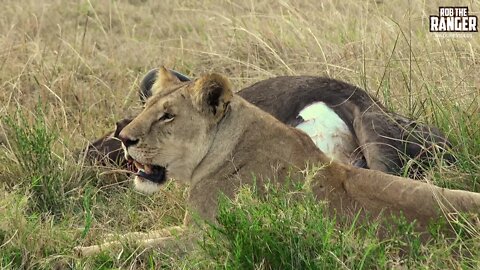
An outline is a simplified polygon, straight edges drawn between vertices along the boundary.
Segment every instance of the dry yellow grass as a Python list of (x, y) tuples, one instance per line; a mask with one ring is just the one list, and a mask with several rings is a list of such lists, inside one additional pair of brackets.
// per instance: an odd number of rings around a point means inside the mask
[[(439, 38), (428, 32), (428, 16), (437, 14), (439, 6), (468, 5), (471, 14), (480, 16), (480, 1), (338, 1), (292, 0), (276, 1), (213, 1), (157, 1), (139, 0), (121, 1), (3, 0), (0, 10), (0, 115), (11, 115), (18, 109), (33, 119), (37, 102), (48, 105), (44, 111), (46, 124), (59, 134), (53, 148), (58, 159), (64, 161), (60, 166), (69, 173), (65, 181), (71, 182), (70, 194), (75, 194), (66, 214), (68, 240), (60, 245), (67, 251), (71, 241), (79, 242), (76, 228), (84, 225), (86, 184), (93, 186), (92, 204), (93, 224), (86, 241), (95, 241), (95, 236), (114, 231), (142, 230), (172, 224), (180, 220), (182, 210), (173, 200), (161, 194), (151, 199), (129, 190), (129, 184), (116, 184), (117, 179), (100, 175), (104, 170), (89, 168), (75, 161), (75, 151), (112, 128), (115, 122), (138, 111), (137, 92), (139, 80), (148, 69), (164, 65), (194, 77), (200, 73), (213, 71), (226, 74), (238, 90), (259, 80), (278, 75), (323, 75), (346, 81), (364, 88), (391, 108), (401, 113), (441, 127), (446, 133), (451, 134), (461, 161), (459, 166), (438, 171), (449, 179), (463, 179), (467, 188), (479, 190), (480, 154), (480, 33), (475, 33), (469, 38)], [(6, 194), (19, 195), (14, 183), (22, 173), (12, 152), (10, 140), (2, 139), (4, 131), (0, 128), (0, 185)], [(12, 234), (5, 234), (4, 240), (12, 238), (20, 246), (27, 245)], [(0, 227), (15, 230), (16, 224), (0, 223)], [(39, 251), (26, 252), (37, 259)], [(175, 189), (177, 197), (181, 200), (181, 191)]]

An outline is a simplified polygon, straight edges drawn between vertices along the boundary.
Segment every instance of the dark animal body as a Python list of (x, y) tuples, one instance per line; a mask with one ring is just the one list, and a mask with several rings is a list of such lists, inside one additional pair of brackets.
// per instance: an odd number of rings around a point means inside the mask
[(423, 168), (428, 167), (431, 160), (440, 153), (447, 162), (454, 162), (454, 157), (444, 150), (451, 148), (451, 144), (438, 128), (422, 124), (388, 110), (378, 101), (362, 89), (347, 83), (329, 78), (310, 76), (285, 76), (264, 80), (244, 89), (237, 93), (251, 103), (272, 115), (282, 122), (295, 127), (304, 120), (297, 116), (301, 110), (310, 104), (317, 102), (323, 102), (334, 111), (345, 123), (356, 139), (361, 152), (366, 160), (366, 168), (378, 170), (392, 174), (400, 174), (408, 161), (413, 160), (410, 177), (419, 176), (423, 173)]
[[(296, 127), (302, 124), (304, 120), (300, 114), (307, 107), (316, 103), (323, 103), (336, 113), (346, 125), (353, 138), (355, 151), (348, 154), (352, 155), (352, 164), (361, 167), (377, 170), (396, 175), (401, 175), (408, 162), (409, 166), (409, 176), (413, 178), (422, 176), (425, 168), (429, 167), (434, 159), (440, 155), (448, 162), (454, 162), (454, 157), (445, 150), (452, 146), (438, 128), (422, 124), (388, 110), (378, 101), (362, 89), (344, 82), (329, 78), (313, 76), (282, 76), (261, 81), (241, 90), (237, 94), (264, 111), (269, 113), (285, 124)], [(117, 164), (121, 166), (125, 165), (124, 155), (120, 141), (115, 138), (119, 129), (128, 124), (128, 120), (122, 120), (117, 125), (117, 130), (92, 143), (87, 150), (87, 157), (96, 162)], [(140, 85), (140, 99), (143, 103), (152, 94), (151, 89), (156, 80), (157, 70), (153, 70), (146, 74)], [(170, 71), (182, 81), (189, 81), (187, 77), (175, 71)]]

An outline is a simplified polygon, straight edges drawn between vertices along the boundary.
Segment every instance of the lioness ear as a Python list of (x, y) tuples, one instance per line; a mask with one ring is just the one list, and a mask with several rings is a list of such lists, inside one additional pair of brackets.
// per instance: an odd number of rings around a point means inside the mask
[(156, 82), (154, 84), (152, 90), (152, 95), (154, 95), (158, 92), (159, 92), (168, 87), (179, 83), (181, 81), (173, 74), (169, 71), (169, 70), (162, 66), (158, 70)]
[(229, 80), (225, 77), (219, 74), (210, 74), (201, 77), (196, 81), (191, 89), (193, 98), (194, 101), (201, 111), (206, 111), (212, 113), (217, 117), (222, 116), (225, 112), (233, 96), (232, 88)]

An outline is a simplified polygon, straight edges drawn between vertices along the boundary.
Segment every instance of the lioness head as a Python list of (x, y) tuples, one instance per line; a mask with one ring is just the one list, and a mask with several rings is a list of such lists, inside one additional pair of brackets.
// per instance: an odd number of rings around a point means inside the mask
[(152, 87), (152, 96), (148, 99), (142, 112), (120, 131), (119, 136), (123, 144), (127, 159), (130, 165), (136, 173), (135, 186), (138, 190), (148, 193), (154, 192), (159, 189), (160, 184), (171, 178), (188, 183), (195, 169), (208, 152), (215, 136), (217, 125), (228, 111), (228, 107), (233, 94), (229, 81), (221, 75), (215, 74), (206, 75), (194, 81), (188, 82), (183, 82), (163, 67), (158, 69), (157, 78)]

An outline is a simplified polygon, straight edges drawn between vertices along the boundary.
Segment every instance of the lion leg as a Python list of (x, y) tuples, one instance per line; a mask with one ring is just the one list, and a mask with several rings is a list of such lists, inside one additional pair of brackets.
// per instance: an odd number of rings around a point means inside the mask
[[(186, 228), (185, 226), (175, 226), (164, 229), (150, 232), (146, 233), (136, 232), (128, 233), (123, 235), (117, 236), (117, 239), (112, 241), (107, 241), (101, 244), (84, 247), (75, 247), (74, 251), (76, 255), (81, 257), (90, 256), (97, 254), (103, 251), (121, 247), (123, 243), (128, 242), (133, 242), (139, 247), (145, 248), (160, 247), (166, 247), (171, 246), (175, 243), (179, 243), (182, 242), (180, 238), (185, 234)], [(107, 238), (111, 238), (114, 236), (111, 235)]]
[(417, 181), (405, 181), (405, 178), (380, 173), (370, 170), (355, 168), (349, 168), (347, 178), (342, 184), (342, 186), (350, 198), (359, 203), (361, 207), (375, 215), (382, 212), (396, 214), (402, 214), (410, 220), (416, 220), (419, 226), (425, 228), (430, 222), (442, 216), (447, 217), (455, 216), (458, 213), (467, 213), (479, 216), (480, 212), (480, 193), (476, 193), (467, 191), (446, 189), (435, 186), (429, 183), (425, 183)]
[(184, 231), (186, 227), (182, 226), (171, 226), (173, 227), (163, 228), (165, 229), (156, 230), (148, 232), (132, 232), (125, 234), (121, 235), (115, 234), (107, 234), (103, 242), (122, 241), (139, 240), (157, 238), (170, 236), (175, 235)]
[[(97, 254), (103, 251), (118, 248), (122, 246), (122, 241), (114, 241), (112, 242), (108, 242), (103, 244), (84, 247), (74, 247), (74, 251), (77, 256), (82, 257), (92, 256)], [(176, 239), (173, 237), (161, 237), (159, 238), (143, 239), (135, 242), (139, 248), (144, 248), (161, 247), (170, 246), (169, 242)]]

